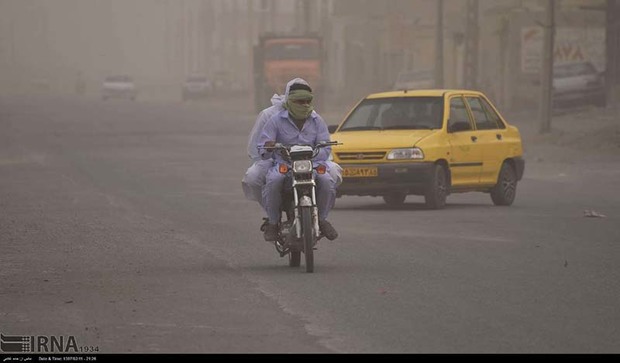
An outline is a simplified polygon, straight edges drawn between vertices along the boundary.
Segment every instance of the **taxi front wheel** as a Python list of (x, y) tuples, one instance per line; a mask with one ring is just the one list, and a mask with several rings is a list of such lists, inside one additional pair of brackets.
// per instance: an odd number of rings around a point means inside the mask
[(448, 193), (448, 180), (445, 168), (440, 165), (435, 165), (431, 173), (431, 176), (424, 197), (426, 206), (430, 209), (443, 209), (445, 206)]
[(497, 183), (491, 190), (491, 199), (495, 205), (504, 206), (508, 206), (512, 204), (516, 196), (517, 179), (516, 174), (512, 166), (507, 163), (504, 163), (500, 171)]

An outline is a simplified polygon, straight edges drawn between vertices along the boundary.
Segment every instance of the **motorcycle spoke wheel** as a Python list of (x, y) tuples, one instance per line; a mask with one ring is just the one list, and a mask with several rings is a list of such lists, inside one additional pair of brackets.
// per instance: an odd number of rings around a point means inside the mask
[(298, 251), (291, 250), (289, 254), (289, 266), (292, 267), (298, 267), (300, 266), (301, 258), (301, 253), (302, 252)]
[(310, 207), (304, 207), (301, 214), (302, 218), (302, 231), (303, 247), (305, 259), (306, 272), (311, 273), (314, 271), (314, 247), (316, 238), (314, 233), (312, 219), (312, 212)]

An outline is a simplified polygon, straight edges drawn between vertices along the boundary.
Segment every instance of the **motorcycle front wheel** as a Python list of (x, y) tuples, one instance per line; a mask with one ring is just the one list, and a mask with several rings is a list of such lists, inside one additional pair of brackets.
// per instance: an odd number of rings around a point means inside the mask
[(291, 249), (289, 253), (289, 266), (292, 267), (298, 267), (300, 266), (301, 256), (301, 251)]
[(303, 250), (305, 257), (306, 272), (311, 273), (314, 271), (314, 248), (315, 236), (313, 231), (312, 212), (312, 207), (302, 207), (301, 210)]

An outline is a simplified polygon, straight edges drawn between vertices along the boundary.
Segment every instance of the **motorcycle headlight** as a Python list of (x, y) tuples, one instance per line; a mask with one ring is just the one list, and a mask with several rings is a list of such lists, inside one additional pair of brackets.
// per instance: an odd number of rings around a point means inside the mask
[(421, 149), (416, 147), (417, 148), (412, 148), (394, 149), (388, 154), (387, 159), (389, 160), (393, 160), (416, 159), (424, 159), (424, 155)]
[(294, 161), (293, 164), (293, 169), (294, 173), (308, 173), (312, 171), (312, 162), (309, 160), (300, 160), (298, 161)]

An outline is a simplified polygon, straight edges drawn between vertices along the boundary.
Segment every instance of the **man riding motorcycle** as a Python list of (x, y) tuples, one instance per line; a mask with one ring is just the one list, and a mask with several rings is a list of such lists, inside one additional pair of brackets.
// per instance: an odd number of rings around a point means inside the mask
[[(299, 144), (314, 145), (330, 141), (330, 135), (326, 124), (320, 115), (313, 110), (312, 102), (313, 98), (312, 90), (308, 84), (298, 83), (291, 83), (288, 87), (282, 107), (283, 108), (270, 117), (263, 128), (256, 147), (272, 147), (277, 143), (287, 145)], [(275, 157), (275, 164), (268, 169), (266, 176), (266, 183), (262, 191), (262, 205), (268, 216), (268, 223), (265, 227), (264, 235), (265, 241), (276, 241), (278, 234), (278, 223), (280, 219), (282, 197), (281, 193), (284, 186), (286, 176), (278, 171), (278, 164), (287, 163), (280, 154), (271, 152), (267, 149), (260, 149), (261, 160), (270, 160)], [(335, 202), (337, 182), (330, 173), (328, 159), (331, 152), (331, 147), (325, 147), (317, 155), (314, 162), (326, 166), (328, 172), (324, 174), (316, 173), (317, 189), (316, 194), (320, 230), (323, 235), (330, 240), (336, 239), (338, 234), (332, 225), (326, 219)]]

